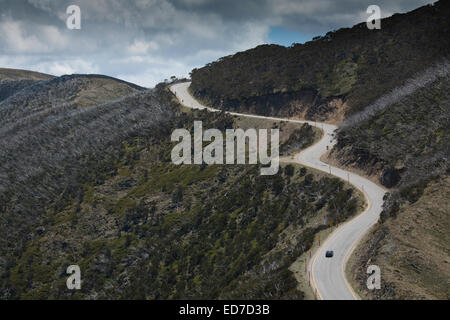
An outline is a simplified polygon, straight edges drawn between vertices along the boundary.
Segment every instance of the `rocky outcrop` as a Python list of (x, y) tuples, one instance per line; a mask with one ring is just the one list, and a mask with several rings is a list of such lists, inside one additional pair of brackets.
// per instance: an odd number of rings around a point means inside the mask
[(342, 121), (345, 108), (345, 102), (343, 97), (335, 97), (323, 98), (315, 89), (303, 89), (296, 91), (288, 91), (250, 97), (242, 100), (238, 99), (228, 99), (212, 98), (212, 102), (205, 101), (210, 98), (200, 92), (192, 92), (199, 100), (203, 100), (206, 104), (214, 105), (220, 109), (230, 111), (278, 117), (292, 117), (325, 122), (332, 119), (334, 123)]

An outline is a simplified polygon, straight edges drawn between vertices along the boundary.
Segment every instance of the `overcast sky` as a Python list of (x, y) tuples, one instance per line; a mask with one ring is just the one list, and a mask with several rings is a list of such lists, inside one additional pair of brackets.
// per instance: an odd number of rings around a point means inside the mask
[[(76, 73), (97, 73), (109, 75), (149, 87), (171, 76), (187, 76), (190, 70), (227, 55), (266, 43), (289, 45), (293, 42), (305, 42), (316, 36), (341, 27), (348, 27), (367, 20), (366, 8), (372, 4), (379, 5), (383, 17), (405, 12), (435, 1), (417, 0), (249, 0), (99, 0), (0, 0), (0, 67), (25, 69), (58, 75)], [(66, 26), (66, 8), (73, 3), (81, 8), (81, 30), (69, 30)]]

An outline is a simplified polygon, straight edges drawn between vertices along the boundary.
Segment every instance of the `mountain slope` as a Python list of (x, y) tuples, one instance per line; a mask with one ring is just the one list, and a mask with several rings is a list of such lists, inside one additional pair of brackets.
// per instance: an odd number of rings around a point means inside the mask
[(54, 76), (42, 73), (26, 70), (15, 69), (5, 68), (0, 68), (0, 80), (18, 81), (19, 80), (32, 80), (39, 81), (48, 80), (54, 77)]
[(116, 160), (124, 151), (123, 141), (141, 135), (147, 136), (144, 141), (157, 140), (167, 135), (164, 124), (171, 120), (170, 110), (155, 90), (134, 93), (118, 100), (84, 108), (75, 103), (56, 103), (55, 95), (63, 100), (67, 93), (66, 89), (67, 81), (63, 78), (37, 84), (3, 101), (0, 105), (0, 113), (4, 116), (0, 120), (0, 163), (0, 218), (2, 222), (0, 226), (1, 241), (0, 257), (3, 273), (13, 258), (25, 249), (27, 241), (36, 236), (38, 225), (47, 228), (48, 218), (46, 214), (61, 207), (81, 193), (83, 184), (87, 181), (93, 181), (98, 183), (107, 177)]
[(40, 81), (44, 81), (53, 78), (53, 76), (36, 72), (24, 70), (12, 69), (4, 68), (0, 68), (0, 101), (1, 101), (14, 94), (14, 93), (32, 85)]
[[(435, 299), (448, 300), (450, 296), (450, 288), (448, 282), (450, 275), (450, 255), (449, 251), (450, 235), (449, 213), (450, 203), (450, 178), (446, 176), (429, 182), (423, 191), (423, 195), (414, 203), (402, 207), (395, 216), (378, 225), (365, 238), (356, 250), (349, 263), (347, 271), (348, 277), (364, 298), (369, 299)], [(366, 289), (366, 282), (365, 271), (370, 264), (378, 265), (381, 270), (381, 290), (370, 291)]]
[[(33, 120), (47, 114), (41, 110), (31, 115), (30, 126), (4, 132), (0, 140), (2, 144), (0, 182), (1, 241), (0, 262), (0, 298), (145, 299), (201, 298), (290, 299), (303, 297), (289, 268), (293, 261), (310, 246), (315, 232), (327, 227), (327, 221), (338, 215), (343, 220), (361, 207), (360, 195), (343, 182), (308, 169), (288, 166), (273, 176), (261, 176), (258, 165), (174, 166), (170, 160), (171, 147), (170, 132), (177, 127), (193, 130), (193, 121), (201, 119), (205, 128), (213, 127), (222, 129), (250, 124), (240, 119), (217, 113), (180, 113), (167, 89), (161, 85), (155, 89), (126, 96), (120, 100), (82, 108), (69, 104), (74, 109), (50, 108), (53, 112), (41, 121)], [(71, 264), (79, 264), (82, 270), (83, 285), (81, 291), (67, 291), (65, 269)], [(296, 131), (283, 126), (282, 138), (288, 145), (306, 146), (309, 142), (298, 141)], [(254, 125), (271, 128), (282, 124), (267, 121)], [(284, 135), (293, 132), (293, 138)]]
[[(363, 173), (391, 190), (386, 196), (381, 219), (352, 258), (352, 264), (346, 272), (364, 298), (434, 298), (445, 299), (448, 295), (448, 284), (439, 284), (449, 275), (447, 266), (448, 260), (448, 229), (448, 206), (444, 200), (448, 193), (448, 183), (450, 139), (448, 134), (450, 107), (450, 82), (448, 58), (450, 51), (450, 1), (438, 1), (433, 5), (425, 6), (405, 14), (396, 14), (382, 21), (382, 30), (368, 30), (364, 23), (349, 29), (341, 29), (307, 43), (286, 48), (278, 46), (262, 46), (221, 59), (192, 72), (192, 93), (205, 104), (246, 113), (295, 117), (344, 123), (337, 133), (337, 143), (330, 153), (327, 161)], [(378, 264), (388, 273), (382, 284), (382, 290), (370, 292), (365, 285), (367, 265)], [(409, 283), (407, 277), (414, 277), (411, 270), (417, 273), (416, 281)], [(422, 237), (427, 243), (416, 243)]]
[(84, 107), (120, 98), (126, 95), (144, 90), (144, 88), (138, 86), (118, 79), (99, 75), (70, 75), (68, 76), (56, 77), (46, 81), (40, 81), (17, 92), (6, 99), (0, 102), (0, 120), (2, 123), (13, 122), (19, 118), (23, 120), (29, 115), (41, 112), (51, 112), (51, 108), (59, 108), (63, 107), (67, 108)]
[(448, 17), (450, 13), (450, 3), (446, 1), (439, 1), (432, 6), (425, 6), (405, 14), (396, 14), (389, 18), (382, 19), (382, 30), (368, 30), (365, 23), (359, 24), (350, 29), (340, 29), (316, 40), (286, 48), (274, 45), (266, 45), (220, 59), (203, 67), (192, 71), (192, 93), (199, 99), (208, 105), (218, 106), (223, 109), (267, 115), (292, 116), (335, 122), (340, 122), (346, 116), (356, 113), (388, 91), (399, 86), (406, 80), (431, 65), (439, 58), (450, 52), (450, 23)]
[(382, 110), (364, 120), (352, 125), (341, 127), (337, 133), (338, 141), (329, 156), (341, 165), (364, 170), (370, 175), (374, 176), (380, 183), (389, 188), (403, 188), (418, 182), (425, 178), (445, 174), (447, 169), (450, 146), (450, 140), (447, 128), (450, 123), (450, 74), (438, 78), (431, 83), (394, 103), (388, 105)]
[[(344, 166), (361, 170), (391, 189), (386, 198), (380, 221), (364, 240), (353, 256), (347, 272), (364, 297), (374, 299), (449, 299), (449, 289), (447, 280), (450, 275), (448, 265), (450, 258), (448, 249), (450, 229), (449, 221), (449, 178), (450, 136), (448, 130), (450, 123), (450, 74), (438, 78), (424, 87), (360, 121), (341, 128), (338, 133), (338, 142), (331, 152), (330, 159)], [(378, 264), (382, 271), (382, 287), (380, 291), (369, 292), (360, 273), (371, 264)]]

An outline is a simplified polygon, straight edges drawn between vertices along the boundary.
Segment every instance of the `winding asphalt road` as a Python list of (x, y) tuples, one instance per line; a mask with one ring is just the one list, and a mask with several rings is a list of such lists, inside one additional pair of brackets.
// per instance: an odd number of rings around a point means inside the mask
[[(363, 236), (377, 221), (382, 210), (383, 198), (385, 190), (371, 181), (356, 174), (327, 164), (320, 160), (321, 156), (336, 143), (333, 134), (337, 127), (329, 124), (306, 121), (246, 114), (231, 112), (226, 112), (232, 115), (298, 123), (307, 123), (323, 130), (322, 139), (312, 146), (295, 155), (289, 161), (311, 167), (331, 174), (348, 181), (365, 194), (367, 205), (366, 209), (360, 214), (336, 228), (333, 232), (316, 251), (309, 263), (313, 288), (317, 293), (318, 299), (335, 300), (350, 300), (359, 298), (347, 281), (345, 273), (345, 266), (350, 255)], [(185, 82), (172, 85), (170, 89), (177, 97), (180, 102), (187, 107), (195, 109), (206, 109), (213, 112), (221, 111), (216, 109), (204, 106), (191, 96), (188, 90), (190, 82)], [(334, 250), (334, 258), (325, 258), (325, 250)]]

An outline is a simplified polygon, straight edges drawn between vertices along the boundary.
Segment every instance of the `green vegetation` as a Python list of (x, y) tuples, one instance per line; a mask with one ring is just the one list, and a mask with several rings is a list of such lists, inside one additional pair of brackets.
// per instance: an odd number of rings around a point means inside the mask
[[(308, 220), (313, 219), (319, 210), (326, 210), (331, 220), (336, 216), (343, 220), (355, 213), (358, 203), (351, 189), (346, 189), (340, 180), (309, 173), (300, 177), (300, 168), (288, 166), (274, 177), (259, 176), (259, 166), (220, 166), (205, 168), (211, 172), (192, 181), (188, 189), (181, 188), (187, 182), (179, 170), (196, 176), (198, 166), (177, 167), (169, 163), (156, 165), (157, 172), (164, 169), (176, 195), (183, 195), (172, 197), (169, 191), (155, 191), (138, 194), (132, 190), (118, 201), (116, 187), (124, 177), (117, 176), (95, 188), (94, 197), (101, 195), (106, 200), (96, 205), (82, 201), (77, 224), (63, 220), (49, 227), (45, 234), (30, 242), (27, 249), (9, 271), (3, 284), (14, 292), (16, 298), (38, 298), (44, 292), (55, 298), (82, 297), (142, 299), (218, 298), (227, 299), (301, 299), (303, 294), (296, 289), (296, 282), (288, 268), (298, 256), (310, 247), (316, 232), (327, 227), (325, 222), (313, 229), (303, 227)], [(67, 277), (62, 270), (68, 261), (79, 264), (83, 272), (83, 288), (76, 296), (66, 290), (62, 280)], [(73, 214), (73, 204), (55, 214), (63, 216)], [(287, 244), (283, 241), (288, 231), (295, 236)], [(66, 230), (62, 248), (58, 235)], [(88, 220), (94, 222), (93, 228), (83, 229)], [(144, 166), (152, 171), (153, 165), (137, 163), (136, 167)], [(106, 236), (105, 231), (112, 221), (116, 221)], [(155, 180), (164, 180), (164, 176), (155, 175)]]
[[(261, 176), (259, 165), (189, 165), (175, 166), (170, 161), (171, 142), (169, 134), (164, 135), (154, 130), (141, 130), (138, 135), (131, 135), (114, 144), (116, 150), (107, 153), (103, 162), (93, 160), (100, 156), (92, 154), (85, 173), (74, 188), (69, 180), (65, 180), (63, 196), (48, 202), (41, 201), (33, 210), (38, 219), (29, 221), (20, 228), (13, 224), (8, 224), (9, 236), (2, 241), (16, 242), (19, 234), (26, 232), (34, 236), (23, 239), (12, 251), (3, 250), (1, 257), (0, 297), (5, 298), (35, 299), (39, 298), (76, 299), (90, 298), (99, 299), (187, 299), (302, 299), (303, 293), (297, 289), (297, 281), (288, 269), (296, 258), (310, 247), (317, 232), (327, 227), (327, 221), (338, 217), (341, 222), (355, 213), (360, 206), (357, 194), (340, 180), (302, 167), (292, 165), (282, 166), (276, 176)], [(174, 128), (193, 130), (193, 120), (201, 119), (205, 128), (233, 128), (237, 120), (225, 114), (196, 111), (185, 113), (176, 110), (170, 95), (163, 86), (156, 91), (157, 101), (164, 103), (172, 114), (170, 123), (161, 123), (161, 131), (169, 132)], [(82, 271), (82, 290), (74, 292), (67, 290), (65, 268), (71, 264), (78, 264)], [(9, 202), (2, 202), (9, 220), (18, 223), (23, 217)], [(307, 139), (315, 138), (311, 127), (303, 126), (299, 128), (310, 134)], [(299, 131), (292, 130), (293, 138), (286, 137), (286, 141), (297, 141)], [(33, 202), (22, 201), (21, 206), (26, 209)], [(31, 179), (31, 184), (39, 189), (39, 181)], [(320, 212), (323, 221), (316, 219)]]
[[(390, 189), (386, 196), (380, 221), (364, 240), (351, 259), (347, 272), (354, 285), (365, 299), (449, 299), (448, 276), (450, 272), (448, 265), (449, 257), (448, 247), (450, 230), (449, 219), (449, 177), (450, 137), (448, 129), (450, 124), (450, 77), (446, 75), (441, 77), (418, 90), (357, 123), (341, 128), (338, 133), (338, 141), (330, 156), (345, 166), (364, 170), (367, 174), (376, 177), (380, 183)], [(362, 276), (369, 264), (375, 264), (381, 267), (383, 277), (381, 290), (368, 291), (365, 285), (366, 277)]]
[(396, 14), (382, 21), (382, 30), (368, 30), (364, 22), (351, 28), (345, 28), (330, 32), (324, 36), (303, 44), (295, 44), (288, 48), (275, 45), (263, 45), (250, 50), (222, 58), (199, 69), (194, 69), (191, 74), (192, 82), (191, 89), (194, 95), (205, 103), (226, 110), (233, 110), (267, 115), (298, 116), (319, 120), (336, 119), (335, 115), (345, 112), (347, 116), (361, 110), (379, 97), (402, 84), (407, 80), (450, 52), (450, 26), (449, 22), (450, 8), (448, 1), (439, 1), (432, 6), (425, 6), (406, 14)]
[(430, 181), (448, 174), (448, 162), (450, 146), (450, 138), (448, 130), (450, 123), (449, 115), (450, 107), (450, 76), (445, 76), (417, 91), (413, 94), (390, 106), (356, 125), (341, 128), (338, 133), (338, 142), (331, 152), (331, 156), (339, 161), (341, 165), (363, 169), (370, 175), (376, 175), (384, 186), (393, 189), (387, 199), (382, 217), (386, 218), (395, 214), (403, 204), (416, 202), (421, 196), (424, 189)]

